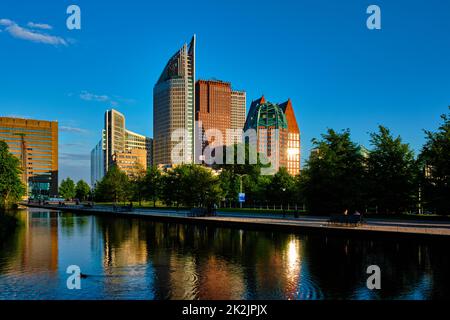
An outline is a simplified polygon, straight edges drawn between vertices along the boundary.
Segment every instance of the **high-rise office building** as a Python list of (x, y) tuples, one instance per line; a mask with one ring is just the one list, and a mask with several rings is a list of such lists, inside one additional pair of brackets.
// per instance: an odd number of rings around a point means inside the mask
[(300, 174), (301, 154), (301, 145), (300, 132), (298, 124), (295, 115), (291, 100), (289, 98), (288, 101), (280, 104), (280, 106), (285, 114), (287, 122), (288, 129), (288, 133), (287, 160), (286, 167), (289, 173), (294, 176)]
[[(196, 144), (198, 154), (195, 159), (199, 160), (205, 147), (213, 142), (217, 145), (230, 145), (241, 141), (245, 118), (245, 106), (246, 96), (245, 92), (232, 90), (230, 83), (217, 80), (200, 80), (196, 82), (196, 121), (198, 125), (196, 136), (197, 139)], [(239, 130), (239, 134), (236, 135), (232, 130)], [(206, 132), (210, 132), (210, 136), (206, 137)], [(214, 136), (220, 133), (221, 137)], [(217, 130), (215, 133), (211, 130)]]
[(263, 153), (271, 160), (272, 166), (276, 171), (281, 167), (285, 167), (291, 175), (296, 175), (300, 173), (300, 133), (292, 105), (291, 99), (283, 103), (277, 104), (266, 102), (264, 96), (252, 102), (246, 122), (245, 126), (245, 130), (252, 129), (256, 130), (257, 142), (251, 141), (249, 143), (256, 143), (258, 152)]
[(106, 148), (105, 143), (105, 129), (102, 132), (102, 138), (97, 144), (91, 152), (91, 185), (94, 186), (97, 182), (102, 180), (105, 174), (105, 152)]
[(0, 117), (0, 140), (5, 141), (8, 145), (11, 153), (17, 157), (20, 161), (22, 170), (22, 180), (27, 188), (27, 195), (34, 198), (51, 197), (57, 196), (58, 192), (58, 123), (55, 121), (47, 121), (4, 117)]
[(231, 93), (231, 129), (238, 129), (243, 130), (245, 124), (246, 116), (246, 91), (240, 91), (232, 90)]
[[(153, 142), (151, 138), (136, 133), (126, 129), (126, 120), (124, 115), (115, 109), (105, 111), (104, 126), (101, 139), (91, 152), (91, 184), (93, 185), (102, 179), (112, 165), (117, 165), (116, 159), (121, 159), (120, 153), (133, 153), (139, 154), (139, 165), (143, 164), (141, 169), (145, 170), (152, 165), (152, 156)], [(142, 153), (134, 150), (145, 150), (145, 162), (141, 162)], [(132, 172), (125, 172), (130, 175), (134, 174), (134, 168)], [(136, 160), (138, 157), (134, 157)]]
[[(195, 45), (196, 39), (194, 35), (189, 45), (186, 44), (170, 58), (154, 87), (153, 94), (153, 110), (154, 114), (153, 118), (154, 140), (154, 164), (159, 165), (168, 165), (176, 163), (190, 163), (194, 162), (195, 139), (194, 127), (195, 115)], [(173, 151), (175, 146), (179, 145), (181, 141), (172, 141), (172, 133), (177, 135), (175, 138), (183, 139), (184, 145), (177, 153)], [(172, 153), (174, 153), (174, 157), (172, 160)]]
[[(276, 173), (280, 167), (286, 167), (287, 149), (287, 122), (285, 114), (279, 105), (268, 102), (263, 97), (251, 103), (250, 109), (245, 126), (244, 130), (256, 130), (256, 147), (257, 152), (265, 155), (270, 162), (274, 172), (272, 173)], [(250, 141), (251, 144), (255, 143), (254, 141)]]

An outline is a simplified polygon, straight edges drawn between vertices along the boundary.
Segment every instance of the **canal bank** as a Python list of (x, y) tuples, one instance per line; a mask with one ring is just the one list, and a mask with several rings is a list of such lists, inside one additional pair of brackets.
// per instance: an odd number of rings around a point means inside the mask
[(355, 227), (349, 226), (340, 226), (329, 224), (327, 217), (313, 216), (303, 216), (296, 218), (277, 216), (269, 216), (239, 213), (218, 212), (217, 216), (209, 217), (190, 217), (188, 211), (137, 209), (129, 211), (114, 211), (112, 207), (106, 206), (89, 208), (81, 206), (67, 206), (22, 204), (28, 207), (45, 209), (82, 214), (89, 214), (110, 217), (131, 217), (163, 222), (200, 225), (210, 225), (221, 227), (289, 232), (307, 232), (320, 233), (328, 235), (400, 237), (410, 237), (436, 239), (450, 239), (450, 222), (408, 221), (381, 219), (367, 219), (363, 225)]

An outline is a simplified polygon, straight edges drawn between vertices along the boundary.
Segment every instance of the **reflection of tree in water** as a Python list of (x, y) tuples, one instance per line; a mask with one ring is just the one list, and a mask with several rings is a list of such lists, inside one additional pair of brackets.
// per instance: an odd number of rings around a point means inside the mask
[[(131, 256), (127, 261), (142, 261), (143, 255), (134, 258), (145, 246), (147, 263), (151, 263), (153, 271), (153, 294), (156, 299), (308, 299), (314, 298), (343, 299), (354, 299), (377, 298), (381, 299), (416, 298), (431, 298), (427, 290), (434, 284), (448, 283), (448, 274), (433, 272), (433, 267), (449, 266), (449, 258), (442, 254), (444, 249), (424, 242), (420, 245), (410, 240), (347, 238), (334, 236), (310, 235), (299, 236), (275, 232), (247, 231), (209, 226), (184, 225), (171, 223), (157, 223), (136, 219), (103, 219), (98, 219), (105, 241), (105, 260), (112, 259), (114, 248), (122, 248), (124, 243), (134, 239), (127, 248), (127, 254)], [(382, 274), (382, 291), (371, 291), (366, 288), (367, 267), (373, 264), (380, 266)], [(440, 285), (436, 295), (440, 297), (449, 295), (445, 285)]]
[(8, 269), (10, 264), (15, 260), (20, 258), (25, 246), (26, 224), (26, 211), (16, 213), (19, 222), (17, 226), (14, 231), (7, 235), (0, 243), (0, 274), (2, 274)]
[(434, 245), (430, 248), (429, 253), (431, 264), (432, 266), (436, 266), (440, 267), (436, 270), (430, 270), (431, 274), (431, 281), (434, 287), (429, 298), (434, 299), (449, 299), (450, 295), (450, 257), (448, 253), (450, 245), (449, 241), (442, 241), (442, 239), (438, 239)]
[[(310, 236), (308, 242), (306, 254), (309, 262), (311, 273), (322, 288), (326, 288), (325, 293), (325, 298), (354, 299), (366, 298), (395, 299), (405, 298), (415, 290), (421, 289), (418, 285), (422, 280), (423, 274), (429, 272), (430, 263), (429, 248), (424, 245), (420, 246), (409, 240), (397, 240), (387, 239), (367, 240), (360, 238), (351, 238)], [(381, 269), (381, 290), (370, 291), (366, 287), (366, 281), (368, 277), (366, 270), (369, 265), (378, 265)]]
[[(120, 219), (101, 219), (100, 223), (105, 239), (105, 257), (111, 257), (113, 248), (121, 247), (123, 242), (128, 241), (131, 234), (138, 234), (140, 240), (146, 240), (148, 254), (148, 258), (152, 263), (154, 270), (154, 293), (156, 299), (179, 298), (195, 298), (208, 299), (247, 298), (264, 297), (263, 292), (270, 291), (277, 293), (277, 297), (283, 294), (283, 274), (286, 267), (283, 255), (287, 250), (289, 236), (285, 234), (261, 232), (219, 228), (208, 226), (200, 226), (163, 223), (154, 223), (142, 220)], [(136, 227), (139, 231), (133, 231)]]
[(74, 235), (75, 231), (84, 232), (89, 226), (89, 222), (92, 217), (88, 216), (64, 212), (66, 213), (54, 213), (55, 217), (57, 214), (59, 217), (58, 221), (59, 225), (59, 231), (62, 235), (66, 237), (70, 237)]

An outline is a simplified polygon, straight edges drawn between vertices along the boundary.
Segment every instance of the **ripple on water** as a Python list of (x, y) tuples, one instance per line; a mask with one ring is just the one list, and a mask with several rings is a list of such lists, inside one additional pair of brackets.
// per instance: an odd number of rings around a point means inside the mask
[(298, 285), (299, 286), (296, 292), (296, 294), (295, 299), (300, 300), (323, 300), (325, 297), (323, 292), (316, 282), (310, 277), (306, 275), (302, 275), (301, 279)]

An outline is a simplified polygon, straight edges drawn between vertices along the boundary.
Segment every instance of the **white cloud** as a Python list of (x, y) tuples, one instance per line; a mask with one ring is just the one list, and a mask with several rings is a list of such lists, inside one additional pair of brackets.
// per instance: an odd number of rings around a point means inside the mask
[(0, 19), (0, 25), (3, 26), (10, 26), (14, 24), (14, 22), (8, 19)]
[[(60, 45), (67, 46), (68, 42), (64, 38), (57, 36), (50, 35), (42, 32), (22, 27), (13, 21), (8, 19), (0, 19), (0, 25), (6, 27), (4, 30), (14, 37), (20, 39), (34, 42), (48, 44), (57, 46)], [(38, 24), (42, 27), (43, 26), (51, 27), (50, 25)]]
[[(136, 100), (132, 99), (128, 99), (117, 96), (116, 95), (110, 96), (103, 94), (96, 94), (85, 91), (82, 91), (79, 95), (79, 97), (83, 100), (87, 101), (104, 102), (109, 104), (114, 107), (118, 106), (120, 104), (132, 104), (136, 102)], [(69, 94), (70, 97), (73, 94)]]
[(49, 30), (53, 29), (53, 27), (52, 26), (48, 24), (40, 23), (28, 22), (27, 26), (30, 28), (38, 29)]
[(81, 134), (87, 133), (87, 130), (79, 128), (67, 126), (60, 126), (59, 129), (62, 132), (78, 133)]
[(99, 95), (87, 92), (88, 91), (84, 91), (80, 93), (80, 98), (83, 100), (89, 101), (106, 102), (111, 101), (111, 99), (109, 96), (105, 95)]

